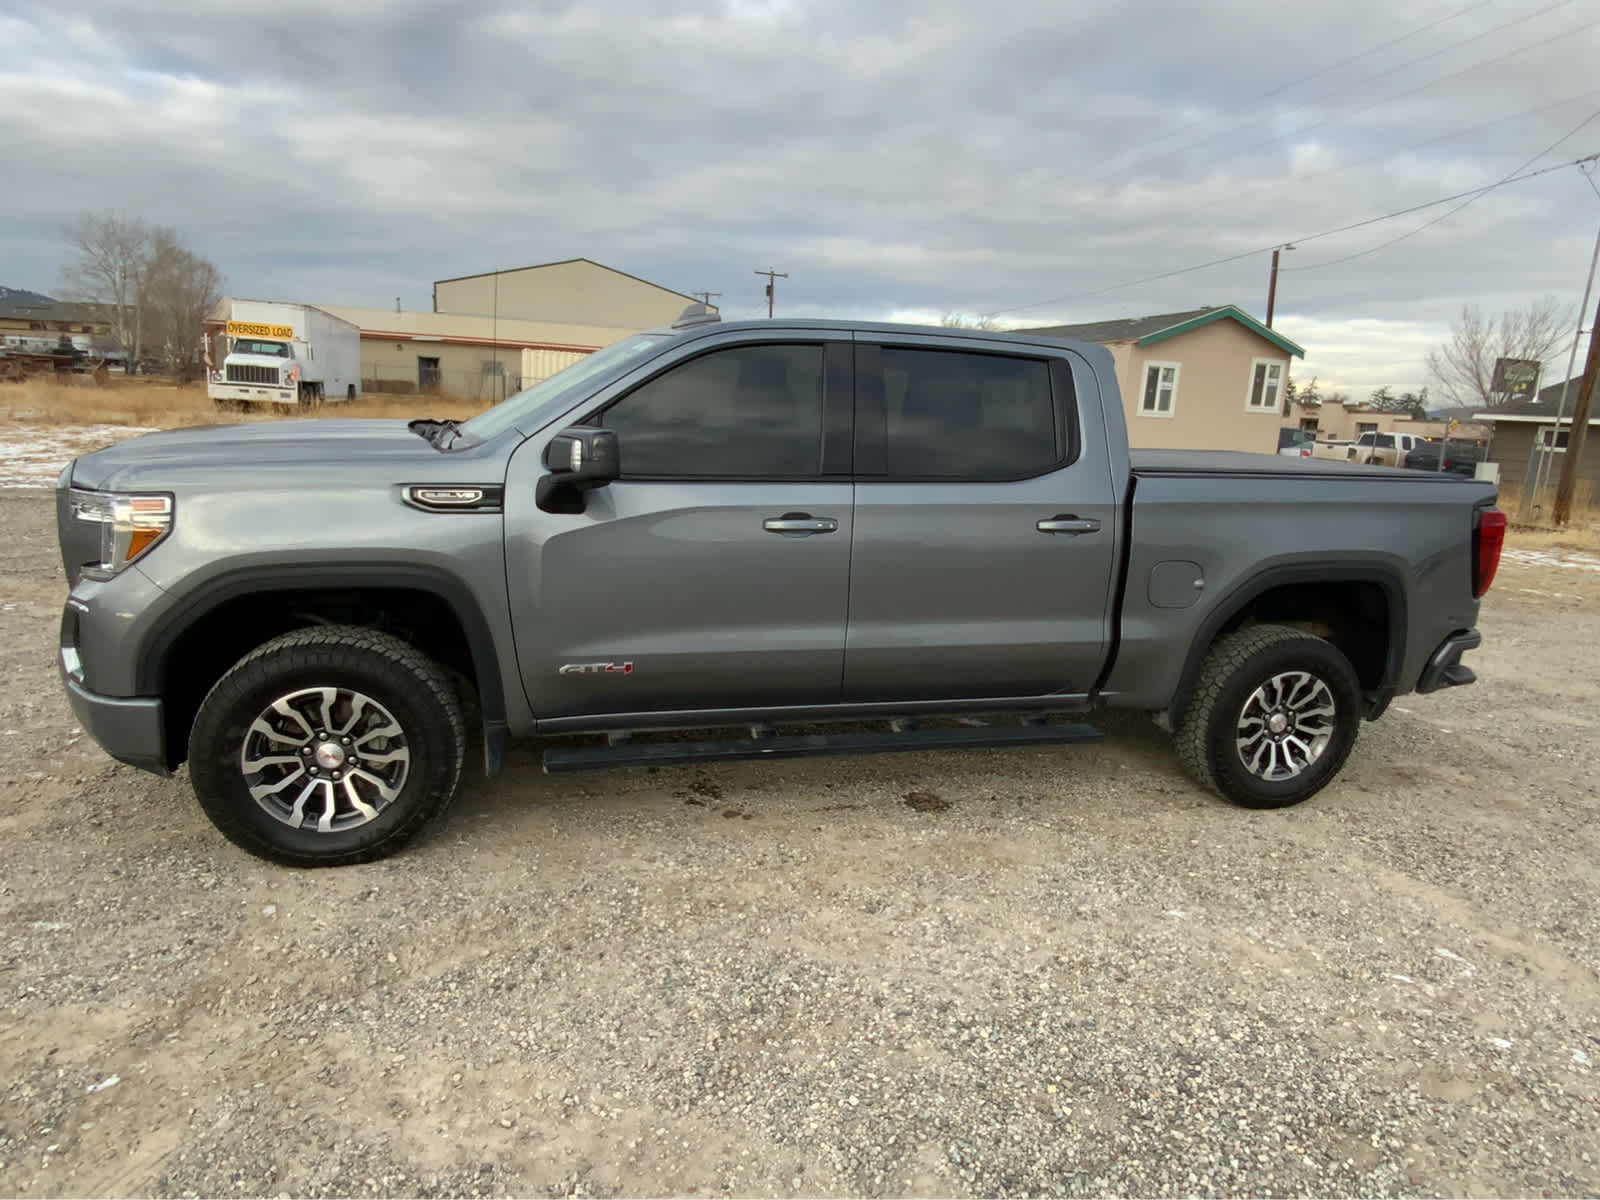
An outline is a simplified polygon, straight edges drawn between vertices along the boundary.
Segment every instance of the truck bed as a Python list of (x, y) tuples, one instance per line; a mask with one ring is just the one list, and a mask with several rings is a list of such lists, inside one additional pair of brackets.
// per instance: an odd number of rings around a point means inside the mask
[[(1311, 458), (1301, 458), (1233, 451), (1157, 450), (1130, 450), (1131, 468), (1135, 477), (1201, 477), (1234, 476), (1265, 478), (1370, 478), (1392, 483), (1399, 481), (1444, 481), (1450, 474)], [(1470, 482), (1457, 475), (1458, 482)]]

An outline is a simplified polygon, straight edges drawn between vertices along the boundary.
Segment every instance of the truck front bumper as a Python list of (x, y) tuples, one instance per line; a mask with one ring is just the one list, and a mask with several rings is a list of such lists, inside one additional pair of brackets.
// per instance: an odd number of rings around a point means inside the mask
[(213, 402), (238, 402), (298, 405), (298, 388), (263, 385), (213, 383), (208, 385), (208, 393)]
[(59, 653), (60, 673), (73, 711), (82, 728), (112, 757), (127, 764), (165, 776), (170, 774), (165, 749), (165, 716), (160, 698), (115, 698), (92, 692), (83, 684), (82, 667), (75, 640), (76, 625), (75, 614), (70, 606), (63, 622), (63, 635)]
[(1463, 654), (1481, 646), (1481, 635), (1475, 628), (1454, 633), (1445, 639), (1430, 657), (1419, 679), (1415, 690), (1420, 693), (1430, 693), (1444, 688), (1469, 684), (1476, 681), (1475, 673), (1459, 661)]

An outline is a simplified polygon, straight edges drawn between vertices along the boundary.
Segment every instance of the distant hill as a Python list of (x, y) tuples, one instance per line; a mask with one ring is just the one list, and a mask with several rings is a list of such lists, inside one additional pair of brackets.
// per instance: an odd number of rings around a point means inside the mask
[(38, 304), (53, 303), (53, 298), (39, 293), (23, 289), (14, 289), (0, 284), (0, 303), (29, 304)]

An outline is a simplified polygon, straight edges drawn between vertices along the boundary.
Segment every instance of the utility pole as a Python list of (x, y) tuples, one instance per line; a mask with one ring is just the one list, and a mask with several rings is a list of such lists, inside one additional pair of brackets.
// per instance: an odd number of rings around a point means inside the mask
[(723, 293), (708, 291), (690, 292), (690, 295), (700, 299), (708, 308), (711, 307), (711, 301), (712, 297), (720, 297)]
[(752, 273), (759, 275), (766, 275), (768, 279), (765, 290), (769, 308), (769, 320), (773, 315), (775, 283), (775, 278), (788, 278), (788, 273), (766, 270), (757, 270)]
[(1267, 329), (1272, 327), (1275, 305), (1275, 298), (1279, 269), (1280, 251), (1293, 251), (1296, 247), (1292, 244), (1285, 244), (1273, 249), (1265, 322)]
[(1524, 512), (1533, 512), (1537, 507), (1538, 499), (1548, 481), (1557, 438), (1566, 415), (1567, 394), (1573, 378), (1577, 349), (1584, 332), (1582, 323), (1593, 289), (1597, 269), (1600, 265), (1600, 233), (1598, 231), (1584, 294), (1578, 310), (1577, 325), (1569, 354), (1569, 359), (1558, 398), (1556, 421), (1551, 434), (1552, 442), (1548, 450), (1542, 449), (1539, 439), (1541, 428), (1536, 426), (1530, 452), (1529, 471), (1532, 487), (1530, 492), (1525, 478), (1523, 490), (1524, 494), (1522, 507)]
[(1600, 377), (1600, 305), (1597, 305), (1596, 315), (1591, 331), (1585, 369), (1569, 434), (1569, 440), (1555, 497), (1552, 514), (1556, 527), (1564, 526), (1568, 521), (1597, 381)]

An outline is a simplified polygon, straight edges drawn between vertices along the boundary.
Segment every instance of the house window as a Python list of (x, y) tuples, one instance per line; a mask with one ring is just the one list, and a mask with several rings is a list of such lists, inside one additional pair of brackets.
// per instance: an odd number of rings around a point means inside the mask
[(1172, 417), (1174, 414), (1180, 364), (1172, 363), (1151, 362), (1146, 364), (1144, 384), (1139, 411), (1142, 416)]
[(1364, 422), (1358, 421), (1356, 424), (1358, 436), (1369, 434), (1376, 434), (1378, 427), (1378, 422)]
[(1538, 432), (1538, 445), (1541, 450), (1564, 453), (1568, 447), (1570, 430), (1566, 429), (1556, 429), (1552, 427), (1543, 427)]
[(1277, 412), (1279, 407), (1285, 363), (1279, 360), (1252, 359), (1250, 392), (1247, 401), (1247, 411)]

